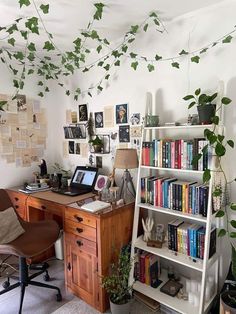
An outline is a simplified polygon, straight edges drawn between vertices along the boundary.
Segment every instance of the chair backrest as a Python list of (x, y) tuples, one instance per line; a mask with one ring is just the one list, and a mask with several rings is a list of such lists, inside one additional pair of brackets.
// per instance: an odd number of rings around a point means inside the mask
[(3, 211), (10, 207), (13, 207), (13, 205), (10, 198), (7, 193), (4, 189), (0, 189), (0, 211)]

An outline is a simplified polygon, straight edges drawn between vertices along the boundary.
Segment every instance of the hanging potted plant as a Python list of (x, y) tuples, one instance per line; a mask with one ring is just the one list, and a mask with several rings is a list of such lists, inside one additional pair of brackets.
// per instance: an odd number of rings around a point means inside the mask
[(102, 139), (99, 138), (97, 134), (96, 137), (94, 139), (90, 139), (88, 143), (90, 143), (93, 147), (95, 153), (101, 153), (103, 148), (103, 143)]
[[(206, 169), (203, 174), (203, 183), (208, 183), (214, 171), (214, 175), (220, 177), (220, 184), (213, 187), (212, 195), (213, 201), (213, 206), (215, 213), (215, 217), (219, 219), (225, 219), (225, 227), (218, 230), (218, 237), (228, 236), (231, 248), (231, 261), (229, 273), (227, 278), (236, 284), (236, 246), (235, 242), (236, 234), (236, 220), (231, 217), (231, 214), (236, 211), (236, 204), (229, 199), (229, 185), (236, 181), (235, 177), (232, 181), (228, 178), (221, 159), (226, 155), (228, 149), (234, 149), (234, 141), (226, 138), (223, 134), (218, 134), (218, 127), (220, 124), (220, 117), (216, 113), (221, 111), (222, 107), (231, 103), (231, 98), (223, 97), (219, 106), (216, 110), (214, 108), (214, 114), (211, 118), (212, 128), (204, 130), (204, 135), (209, 143), (205, 145), (201, 152), (194, 156), (192, 163), (193, 165), (197, 164), (200, 159), (203, 158), (204, 153), (210, 148), (215, 160), (215, 164), (217, 165), (216, 170)], [(236, 313), (236, 289), (230, 289), (230, 284), (228, 289), (221, 294), (221, 305), (225, 311), (232, 313)], [(208, 106), (202, 99), (209, 96), (203, 96), (199, 101), (201, 89), (195, 90), (195, 95), (188, 95), (184, 97), (184, 100), (196, 99), (189, 105), (189, 108), (198, 103), (203, 103), (199, 106)], [(216, 98), (217, 92), (210, 97), (212, 100)], [(214, 207), (214, 204), (219, 204)]]
[[(198, 114), (199, 118), (199, 123), (202, 124), (209, 124), (213, 123), (213, 117), (215, 116), (216, 110), (216, 105), (214, 101), (218, 95), (218, 93), (215, 93), (211, 95), (208, 95), (204, 93), (201, 93), (201, 89), (199, 88), (197, 89), (196, 89), (193, 95), (186, 95), (186, 96), (182, 98), (187, 101), (191, 101), (192, 102), (188, 105), (188, 109), (192, 108), (193, 106), (197, 105)], [(229, 100), (227, 97), (223, 97), (221, 100), (222, 104), (226, 104), (226, 106), (229, 102)]]
[(116, 263), (111, 263), (110, 274), (102, 278), (102, 285), (105, 289), (109, 296), (110, 302), (111, 314), (129, 314), (130, 312), (132, 285), (129, 285), (129, 277), (132, 265), (132, 259), (130, 259), (130, 253), (127, 247), (121, 250)]

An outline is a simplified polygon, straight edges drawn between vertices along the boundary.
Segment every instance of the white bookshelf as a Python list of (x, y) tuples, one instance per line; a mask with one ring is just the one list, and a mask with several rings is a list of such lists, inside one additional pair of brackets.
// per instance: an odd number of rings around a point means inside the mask
[[(194, 307), (190, 302), (170, 296), (160, 291), (160, 287), (154, 288), (138, 281), (134, 282), (134, 289), (179, 312), (186, 314), (202, 314), (207, 312), (216, 293), (216, 291), (209, 301), (205, 303), (205, 292), (206, 282), (208, 274), (208, 270), (213, 267), (215, 287), (218, 287), (218, 279), (219, 259), (216, 252), (209, 260), (210, 234), (213, 221), (211, 196), (208, 199), (207, 212), (207, 218), (200, 215), (196, 215), (179, 211), (152, 205), (141, 202), (140, 180), (142, 176), (158, 174), (168, 174), (173, 173), (173, 176), (188, 181), (188, 178), (195, 178), (199, 183), (202, 182), (202, 176), (204, 171), (184, 169), (166, 168), (142, 165), (142, 150), (141, 150), (137, 181), (136, 201), (134, 218), (131, 255), (134, 256), (134, 250), (139, 249), (151, 253), (160, 257), (162, 262), (169, 261), (170, 263), (178, 265), (178, 269), (182, 269), (182, 274), (187, 270), (196, 274), (201, 277), (201, 286), (199, 306)], [(179, 218), (187, 222), (198, 223), (206, 228), (204, 257), (203, 260), (191, 257), (168, 249), (168, 244), (164, 243), (162, 248), (155, 248), (147, 246), (147, 243), (143, 241), (143, 236), (138, 236), (138, 229), (141, 209), (145, 209), (150, 217), (154, 215), (161, 218), (160, 213), (169, 222), (175, 218)], [(179, 130), (178, 135), (178, 139), (186, 139), (185, 135), (191, 136), (193, 130), (193, 137), (203, 137), (203, 132), (205, 128), (211, 129), (213, 125), (197, 125), (191, 126), (188, 125), (184, 126), (176, 126), (144, 127), (142, 136), (141, 145), (143, 141), (151, 141), (154, 139), (170, 138), (175, 132), (175, 130)], [(161, 275), (161, 279), (165, 284), (168, 280), (165, 270)], [(209, 183), (209, 195), (212, 195), (212, 178)], [(133, 278), (134, 269), (131, 270), (130, 282), (133, 282)], [(212, 160), (211, 170), (213, 164)]]

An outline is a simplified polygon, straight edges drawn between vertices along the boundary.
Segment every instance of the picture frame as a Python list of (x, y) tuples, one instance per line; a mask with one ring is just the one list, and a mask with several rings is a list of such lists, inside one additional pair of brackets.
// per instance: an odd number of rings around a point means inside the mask
[(87, 104), (80, 104), (82, 105), (78, 105), (79, 117), (79, 121), (81, 122), (88, 121), (88, 108)]
[(66, 126), (64, 127), (64, 131), (65, 139), (86, 139), (86, 125), (84, 124), (78, 124), (75, 126)]
[(102, 191), (106, 186), (108, 180), (108, 176), (102, 175), (98, 175), (95, 186), (94, 190), (95, 189), (97, 191)]
[(103, 116), (103, 112), (95, 112), (94, 115), (95, 124), (95, 128), (103, 128), (104, 126)]
[(119, 126), (119, 142), (122, 143), (129, 143), (130, 141), (130, 126), (128, 125), (121, 125), (123, 126)]
[(123, 124), (128, 123), (128, 104), (126, 103), (127, 104), (122, 104), (116, 105), (116, 124)]
[[(110, 152), (110, 135), (108, 134), (97, 134), (97, 136), (101, 139), (103, 144), (101, 150), (100, 154), (109, 154)], [(90, 152), (92, 153), (95, 153), (93, 146), (91, 144), (91, 148)]]

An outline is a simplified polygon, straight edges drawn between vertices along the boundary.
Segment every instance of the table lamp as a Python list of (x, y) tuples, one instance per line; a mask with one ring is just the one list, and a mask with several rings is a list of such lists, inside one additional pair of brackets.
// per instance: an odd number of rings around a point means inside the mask
[(127, 192), (129, 192), (135, 199), (135, 194), (136, 194), (132, 178), (128, 169), (131, 169), (138, 168), (138, 162), (137, 151), (136, 149), (132, 149), (126, 148), (128, 149), (117, 149), (114, 164), (114, 168), (119, 169), (125, 169), (124, 173), (122, 177), (121, 186), (120, 190), (119, 197), (124, 199), (125, 203), (127, 199)]

